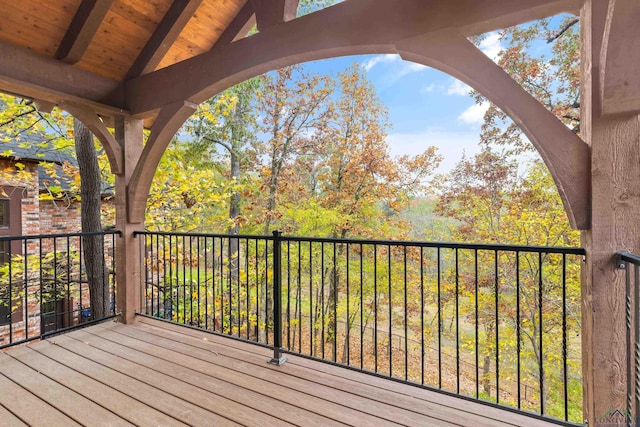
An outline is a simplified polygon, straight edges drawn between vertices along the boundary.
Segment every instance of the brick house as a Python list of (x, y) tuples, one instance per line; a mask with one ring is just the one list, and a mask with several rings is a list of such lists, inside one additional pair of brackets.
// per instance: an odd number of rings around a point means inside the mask
[[(78, 165), (76, 160), (70, 155), (56, 151), (40, 140), (27, 136), (18, 141), (14, 140), (0, 144), (0, 236), (28, 236), (76, 233), (81, 231), (80, 203), (70, 186), (74, 177), (68, 172)], [(12, 314), (9, 309), (7, 286), (9, 276), (6, 270), (0, 271), (0, 345), (53, 329), (69, 326), (82, 321), (83, 308), (89, 305), (88, 285), (80, 279), (83, 262), (79, 259), (80, 237), (57, 239), (31, 239), (0, 242), (0, 269), (9, 264), (8, 260), (18, 258), (26, 260), (25, 264), (40, 262), (40, 268), (45, 262), (29, 260), (57, 253), (62, 254), (54, 261), (61, 271), (56, 271), (54, 282), (67, 280), (67, 294), (62, 297), (57, 296), (50, 301), (40, 301), (40, 294), (44, 292), (42, 274), (33, 267), (21, 272), (25, 279), (17, 282), (25, 285), (17, 298), (13, 289)], [(103, 217), (110, 218), (112, 191), (105, 185), (103, 189)], [(11, 275), (14, 289), (16, 281), (14, 271)]]

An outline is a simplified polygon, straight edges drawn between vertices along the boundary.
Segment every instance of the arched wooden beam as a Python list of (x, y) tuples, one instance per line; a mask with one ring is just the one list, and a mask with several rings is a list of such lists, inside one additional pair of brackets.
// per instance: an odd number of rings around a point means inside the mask
[(399, 42), (397, 48), (404, 59), (436, 68), (457, 78), (477, 90), (512, 118), (534, 145), (553, 176), (572, 227), (579, 229), (590, 229), (590, 152), (587, 144), (583, 141), (526, 91), (503, 70), (462, 35), (454, 31), (438, 33)]
[(272, 26), (257, 34), (173, 65), (133, 79), (124, 84), (127, 111), (134, 115), (148, 114), (167, 104), (188, 100), (197, 104), (233, 85), (255, 76), (277, 68), (307, 61), (347, 55), (381, 53), (395, 53), (395, 42), (445, 29), (457, 28), (465, 35), (481, 33), (563, 12), (577, 10), (579, 0), (523, 0), (506, 2), (502, 0), (402, 0), (401, 8), (396, 1), (380, 0), (354, 0), (341, 3), (291, 21)]
[(120, 174), (123, 170), (123, 152), (122, 148), (112, 133), (107, 128), (99, 116), (92, 110), (84, 106), (72, 103), (66, 102), (61, 105), (61, 107), (83, 123), (98, 139), (101, 142), (109, 161), (112, 174)]
[(158, 116), (151, 129), (149, 136), (129, 182), (127, 190), (128, 219), (129, 223), (142, 223), (144, 219), (146, 204), (152, 180), (161, 158), (169, 143), (180, 128), (196, 109), (197, 105), (187, 102), (178, 102), (166, 106), (161, 109)]
[(600, 58), (600, 82), (603, 114), (634, 113), (640, 112), (640, 78), (638, 78), (638, 69), (640, 69), (640, 49), (638, 49), (638, 43), (640, 39), (640, 8), (638, 8), (638, 0), (616, 0), (610, 2), (606, 19), (605, 33)]
[[(167, 114), (183, 104), (184, 99), (199, 103), (235, 84), (276, 68), (310, 60), (350, 54), (375, 53), (396, 53), (401, 50), (407, 55), (415, 55), (416, 62), (437, 67), (467, 82), (497, 104), (518, 123), (536, 145), (556, 181), (570, 221), (575, 228), (585, 229), (590, 227), (589, 190), (589, 152), (587, 146), (530, 96), (500, 68), (489, 60), (464, 37), (467, 31), (489, 30), (498, 27), (575, 8), (576, 0), (545, 1), (541, 0), (525, 0), (507, 3), (495, 0), (453, 0), (446, 2), (419, 0), (405, 0), (401, 9), (391, 2), (376, 0), (361, 0), (343, 3), (299, 19), (273, 26), (258, 34), (128, 82), (125, 89), (128, 109), (136, 114), (162, 107), (159, 119), (161, 124), (167, 121)], [(130, 214), (133, 221), (143, 220), (146, 198), (155, 169), (170, 137), (154, 154), (151, 168), (143, 158), (136, 169), (135, 183), (129, 188)], [(435, 42), (445, 34), (453, 36), (462, 54), (447, 60), (448, 40), (442, 39), (430, 51), (424, 41)], [(162, 108), (165, 102), (175, 103)], [(494, 72), (499, 76), (493, 78), (489, 75)], [(171, 125), (176, 131), (180, 125)]]

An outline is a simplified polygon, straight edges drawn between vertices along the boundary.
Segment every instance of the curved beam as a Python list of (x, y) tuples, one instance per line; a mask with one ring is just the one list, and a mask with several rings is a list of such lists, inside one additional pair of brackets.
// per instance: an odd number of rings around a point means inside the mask
[(188, 102), (178, 102), (164, 107), (160, 111), (158, 116), (151, 129), (149, 136), (131, 177), (127, 190), (128, 219), (130, 223), (142, 223), (144, 219), (146, 204), (152, 180), (162, 156), (171, 140), (180, 128), (196, 109), (198, 105)]
[(124, 154), (122, 148), (113, 135), (107, 128), (99, 116), (95, 112), (84, 106), (72, 103), (66, 102), (61, 105), (61, 107), (83, 123), (98, 139), (101, 142), (109, 161), (112, 174), (118, 174), (122, 173), (123, 169)]
[(553, 176), (572, 227), (583, 230), (590, 228), (590, 153), (588, 145), (571, 131), (540, 103), (528, 93), (501, 68), (462, 35), (453, 31), (414, 38), (398, 43), (397, 48), (404, 59), (431, 66), (452, 75), (477, 90), (511, 117), (534, 145)]
[(637, 75), (640, 67), (640, 51), (637, 46), (640, 35), (640, 11), (637, 0), (616, 0), (610, 2), (608, 10), (605, 31), (600, 60), (600, 86), (602, 90), (602, 110), (603, 114), (631, 113), (640, 111), (640, 80)]
[(380, 0), (353, 0), (335, 5), (322, 10), (266, 29), (259, 33), (184, 61), (126, 82), (124, 86), (127, 108), (134, 115), (149, 114), (165, 105), (187, 99), (195, 103), (200, 103), (227, 88), (255, 76), (277, 68), (307, 61), (346, 55), (363, 54), (396, 53), (395, 45), (397, 41), (445, 29), (455, 28), (467, 35), (485, 32), (567, 11), (577, 10), (579, 0), (523, 0), (506, 2), (502, 0), (402, 0), (401, 8), (396, 1)]
[[(356, 0), (342, 3), (295, 20), (271, 27), (258, 34), (128, 82), (125, 89), (129, 109), (136, 114), (142, 114), (161, 107), (159, 119), (162, 128), (178, 106), (183, 106), (184, 99), (199, 103), (235, 84), (273, 69), (310, 60), (350, 54), (401, 52), (406, 59), (438, 68), (470, 84), (510, 115), (534, 144), (552, 173), (573, 228), (586, 229), (590, 228), (590, 154), (587, 146), (495, 64), (465, 38), (466, 30), (493, 29), (492, 25), (513, 24), (568, 9), (573, 10), (578, 2), (574, 0), (522, 0), (518, 2), (505, 2), (501, 0), (451, 0), (447, 2), (432, 0), (404, 0), (401, 8), (393, 2), (377, 0)], [(151, 168), (143, 158), (136, 169), (135, 185), (129, 188), (131, 218), (141, 222), (154, 170), (171, 136), (159, 143), (150, 159)], [(456, 53), (448, 50), (455, 40)]]

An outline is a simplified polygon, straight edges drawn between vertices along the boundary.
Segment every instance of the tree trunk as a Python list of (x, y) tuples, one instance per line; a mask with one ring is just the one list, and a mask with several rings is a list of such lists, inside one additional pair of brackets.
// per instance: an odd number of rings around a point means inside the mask
[[(101, 220), (101, 183), (99, 166), (91, 132), (78, 120), (74, 118), (75, 145), (81, 183), (81, 222), (82, 232), (88, 233), (102, 231)], [(110, 295), (108, 283), (108, 272), (106, 268), (104, 256), (104, 236), (83, 236), (83, 251), (90, 296), (91, 319), (98, 319), (106, 317), (109, 313), (110, 303)]]
[[(239, 239), (235, 238), (229, 238), (229, 264), (230, 278), (229, 289), (233, 284), (237, 284), (238, 288), (240, 287), (239, 266)], [(237, 218), (240, 214), (240, 194), (235, 190), (231, 193), (229, 209), (229, 219), (233, 221), (233, 225), (229, 228), (228, 233), (231, 235), (239, 235), (239, 227), (237, 222)], [(230, 171), (232, 180), (239, 184), (241, 171), (240, 166), (240, 157), (238, 154), (236, 144), (232, 144), (232, 150), (230, 150), (230, 160), (231, 166)], [(234, 326), (240, 327), (239, 323), (240, 313), (236, 313), (230, 319), (230, 333), (232, 333)], [(228, 304), (232, 304), (231, 299)], [(239, 295), (235, 298), (240, 298)]]
[(487, 396), (487, 397), (491, 397), (491, 382), (490, 377), (491, 355), (485, 355), (483, 359), (482, 383), (483, 389)]
[[(233, 225), (229, 229), (229, 234), (239, 234), (239, 227), (237, 223), (237, 218), (240, 214), (240, 195), (237, 191), (233, 191), (230, 198), (229, 215), (229, 219), (234, 221)], [(240, 157), (234, 148), (230, 153), (230, 161), (231, 165), (230, 172), (230, 178), (239, 184), (241, 177)]]

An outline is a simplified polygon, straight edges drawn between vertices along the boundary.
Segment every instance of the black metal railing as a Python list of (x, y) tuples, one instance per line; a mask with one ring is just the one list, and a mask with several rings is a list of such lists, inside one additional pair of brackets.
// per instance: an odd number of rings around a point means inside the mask
[(627, 252), (619, 252), (617, 255), (617, 262), (618, 268), (625, 270), (626, 330), (626, 358), (627, 398), (625, 418), (625, 425), (630, 426), (634, 426), (638, 425), (640, 414), (640, 256), (635, 255)]
[(140, 242), (144, 254), (141, 258), (143, 263), (143, 313), (179, 323), (202, 328), (268, 346), (274, 343), (273, 288), (274, 290), (273, 237), (253, 236), (231, 236), (215, 234), (145, 233), (135, 233), (144, 237)]
[(271, 236), (242, 236), (144, 232), (140, 244), (144, 254), (143, 313), (274, 347), (274, 361), (282, 361), (282, 353), (296, 354), (477, 400), (568, 422), (582, 422), (580, 295), (579, 267), (586, 252), (578, 248), (568, 248), (289, 237), (276, 232)]
[[(115, 239), (118, 231), (105, 232), (39, 235), (11, 237), (0, 237), (0, 349), (51, 335), (72, 328), (85, 325), (115, 315)], [(102, 309), (93, 309), (91, 301), (101, 301)], [(93, 249), (91, 257), (84, 257), (84, 251), (89, 247)]]

